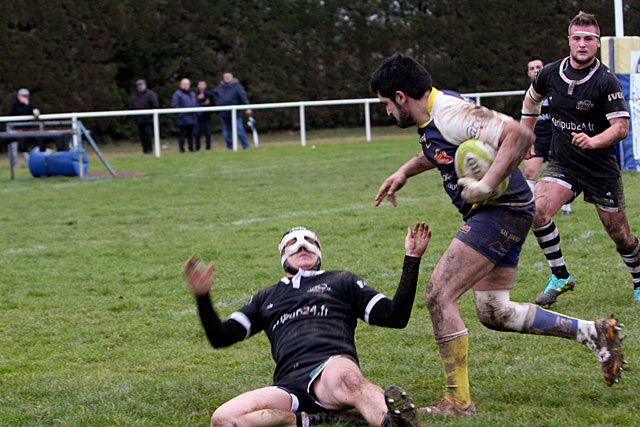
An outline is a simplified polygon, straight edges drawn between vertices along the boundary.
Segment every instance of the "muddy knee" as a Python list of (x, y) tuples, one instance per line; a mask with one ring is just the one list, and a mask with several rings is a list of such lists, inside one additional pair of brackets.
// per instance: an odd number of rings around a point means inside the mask
[(474, 291), (476, 310), (480, 322), (489, 329), (500, 331), (513, 331), (522, 332), (528, 329), (535, 315), (535, 307), (530, 304), (517, 303), (510, 301), (509, 290), (501, 290), (497, 291)]

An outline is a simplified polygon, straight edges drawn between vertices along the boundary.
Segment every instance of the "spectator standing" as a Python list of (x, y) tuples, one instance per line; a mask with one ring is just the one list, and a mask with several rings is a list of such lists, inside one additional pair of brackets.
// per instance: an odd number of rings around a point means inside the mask
[[(133, 96), (130, 107), (132, 109), (153, 109), (160, 108), (156, 94), (151, 90), (147, 88), (145, 80), (140, 79), (136, 83), (137, 91), (135, 95)], [(133, 116), (138, 128), (139, 136), (141, 140), (142, 148), (144, 154), (152, 154), (153, 119), (152, 115), (136, 115), (138, 116)]]
[[(223, 79), (217, 87), (213, 91), (213, 95), (218, 106), (233, 105), (245, 105), (249, 103), (246, 93), (242, 85), (234, 77), (232, 73), (227, 72), (223, 74)], [(228, 149), (232, 149), (232, 122), (231, 111), (221, 111), (220, 116), (223, 136), (225, 140)], [(242, 111), (238, 110), (237, 115), (238, 120), (237, 127), (238, 138), (240, 139), (243, 149), (249, 148), (249, 146), (242, 120)], [(249, 108), (247, 115), (251, 116), (252, 112)]]
[[(11, 105), (9, 115), (12, 116), (34, 115), (37, 119), (41, 112), (31, 103), (29, 90), (25, 88), (20, 88), (16, 98)], [(9, 149), (11, 152), (12, 166), (14, 169), (19, 167), (18, 158), (18, 142), (16, 141), (10, 144)], [(23, 153), (25, 164), (27, 167), (29, 155), (26, 148), (26, 144), (22, 143), (20, 149)]]
[[(206, 149), (210, 151), (211, 145), (211, 112), (199, 112), (197, 119), (198, 119), (194, 130), (195, 134), (195, 143), (196, 151), (200, 150), (200, 139), (202, 130), (204, 130), (206, 145)], [(198, 91), (196, 95), (198, 105), (204, 107), (213, 106), (215, 102), (212, 93), (207, 91), (207, 83), (204, 81), (198, 81)]]
[[(194, 151), (193, 140), (193, 131), (197, 121), (197, 113), (179, 113), (178, 116), (179, 138), (179, 144), (180, 152), (184, 152), (184, 139), (187, 138), (189, 152)], [(182, 108), (197, 107), (198, 105), (195, 93), (190, 90), (190, 80), (187, 78), (183, 78), (180, 82), (179, 88), (173, 95), (171, 104), (172, 108)]]

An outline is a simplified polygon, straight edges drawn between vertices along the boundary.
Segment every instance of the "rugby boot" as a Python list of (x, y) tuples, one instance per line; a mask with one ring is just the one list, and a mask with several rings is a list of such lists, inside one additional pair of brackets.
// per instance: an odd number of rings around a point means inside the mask
[(612, 313), (611, 317), (600, 319), (595, 321), (595, 334), (591, 334), (584, 342), (587, 347), (592, 350), (601, 364), (604, 377), (604, 381), (607, 386), (611, 386), (617, 382), (623, 371), (623, 365), (627, 363), (623, 356), (621, 344), (626, 337), (619, 337), (619, 331), (625, 326), (617, 320)]
[(420, 419), (413, 401), (401, 387), (392, 385), (385, 390), (385, 402), (388, 409), (387, 417), (386, 417), (382, 424), (383, 427), (420, 427)]
[(640, 302), (640, 287), (634, 289), (634, 299), (636, 302)]
[(564, 292), (573, 290), (575, 284), (570, 273), (568, 278), (564, 279), (558, 279), (553, 273), (551, 277), (548, 281), (545, 290), (536, 297), (535, 304), (542, 306), (549, 306), (556, 302), (556, 298)]
[(426, 413), (435, 415), (450, 416), (473, 416), (476, 412), (475, 403), (471, 402), (469, 406), (465, 408), (461, 408), (455, 404), (453, 400), (447, 396), (444, 397), (434, 402), (427, 404), (427, 406), (418, 409), (418, 413)]

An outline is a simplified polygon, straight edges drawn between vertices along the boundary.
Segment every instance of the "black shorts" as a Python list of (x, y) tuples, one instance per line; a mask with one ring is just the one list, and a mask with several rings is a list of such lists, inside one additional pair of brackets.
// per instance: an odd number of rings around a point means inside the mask
[(354, 360), (350, 356), (344, 355), (335, 355), (309, 369), (304, 371), (300, 375), (293, 377), (288, 377), (274, 384), (274, 386), (279, 388), (289, 393), (292, 398), (292, 402), (291, 413), (302, 412), (310, 413), (325, 412), (330, 410), (319, 403), (312, 389), (313, 383), (321, 374), (329, 361), (337, 357), (345, 357)]
[(535, 153), (533, 157), (539, 157), (543, 158), (543, 162), (549, 162), (549, 155), (551, 147), (551, 140), (547, 139), (537, 138), (534, 144), (534, 149)]
[(584, 193), (584, 201), (597, 205), (601, 209), (606, 211), (615, 212), (621, 211), (625, 209), (625, 204), (622, 177), (619, 175), (616, 177), (596, 178), (574, 171), (561, 165), (555, 160), (551, 160), (541, 176), (541, 180), (553, 182), (572, 190), (574, 194), (570, 202), (574, 200), (580, 193)]

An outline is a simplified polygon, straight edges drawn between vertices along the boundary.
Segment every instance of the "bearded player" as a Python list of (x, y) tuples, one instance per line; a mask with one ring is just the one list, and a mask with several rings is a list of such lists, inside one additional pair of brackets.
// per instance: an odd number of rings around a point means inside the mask
[(401, 329), (407, 325), (414, 301), (420, 261), (426, 249), (431, 233), (424, 221), (408, 229), (405, 241), (405, 256), (402, 274), (394, 299), (390, 300), (372, 288), (361, 278), (347, 271), (320, 271), (322, 253), (316, 232), (301, 226), (285, 232), (279, 246), (281, 262), (286, 274), (277, 284), (263, 289), (253, 296), (248, 303), (222, 322), (213, 308), (209, 296), (213, 272), (213, 261), (207, 268), (193, 255), (184, 266), (185, 277), (197, 300), (200, 318), (212, 347), (224, 347), (252, 336), (264, 330), (271, 343), (272, 355), (276, 363), (273, 385), (246, 392), (225, 403), (213, 413), (211, 426), (302, 426), (343, 420), (351, 412), (340, 414), (336, 412), (355, 407), (369, 424), (374, 426), (419, 427), (420, 423), (414, 404), (401, 387), (391, 386), (384, 391), (364, 378), (360, 370), (354, 339), (358, 317), (369, 324)]
[(536, 209), (533, 232), (550, 266), (552, 275), (543, 291), (536, 297), (536, 303), (545, 306), (553, 304), (559, 295), (574, 288), (574, 281), (565, 264), (560, 245), (560, 236), (552, 217), (562, 205), (576, 198), (580, 193), (584, 193), (584, 200), (594, 205), (602, 223), (632, 275), (635, 300), (640, 302), (640, 242), (631, 232), (626, 214), (622, 179), (616, 158), (615, 144), (627, 136), (629, 129), (629, 115), (619, 80), (596, 57), (600, 41), (600, 30), (594, 15), (581, 12), (572, 19), (568, 28), (570, 55), (543, 68), (534, 80), (523, 101), (523, 124), (531, 129), (535, 125), (543, 100), (549, 98), (553, 128), (551, 161), (535, 187)]
[[(467, 369), (468, 334), (456, 301), (465, 292), (473, 287), (477, 314), (484, 326), (496, 330), (563, 337), (583, 343), (595, 353), (602, 366), (606, 385), (612, 385), (620, 374), (623, 363), (617, 320), (613, 317), (592, 321), (581, 320), (545, 310), (533, 304), (511, 302), (509, 292), (514, 285), (520, 252), (534, 217), (534, 206), (532, 194), (518, 166), (532, 145), (534, 138), (533, 133), (507, 116), (472, 103), (455, 92), (441, 91), (431, 86), (431, 77), (425, 68), (409, 56), (397, 54), (384, 60), (372, 76), (371, 88), (386, 108), (387, 114), (395, 117), (400, 127), (418, 126), (422, 150), (383, 182), (375, 197), (375, 204), (379, 205), (385, 197), (396, 206), (395, 194), (410, 177), (437, 168), (442, 176), (445, 190), (465, 221), (435, 267), (428, 284), (425, 298), (432, 320), (435, 340), (443, 362), (446, 388), (445, 397), (425, 407), (426, 412), (445, 415), (473, 415), (476, 411), (470, 393)], [(498, 149), (495, 159), (481, 180), (456, 175), (453, 158), (459, 145), (470, 138), (482, 140)], [(508, 177), (510, 181), (506, 192), (498, 198), (495, 188)]]

